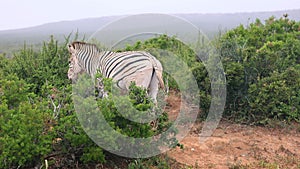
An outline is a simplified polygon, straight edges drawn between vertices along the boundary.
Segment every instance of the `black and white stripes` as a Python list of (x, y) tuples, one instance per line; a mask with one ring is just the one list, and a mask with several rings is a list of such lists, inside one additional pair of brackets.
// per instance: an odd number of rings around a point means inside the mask
[(158, 86), (164, 88), (164, 84), (162, 78), (162, 73), (163, 69), (161, 63), (153, 56), (149, 53), (141, 51), (117, 52), (105, 51), (101, 51), (93, 44), (86, 43), (82, 42), (74, 42), (67, 47), (71, 55), (70, 60), (70, 65), (68, 73), (68, 78), (73, 80), (77, 79), (79, 73), (85, 72), (93, 77), (98, 69), (104, 77), (111, 78), (115, 81), (118, 87), (125, 90), (128, 90), (129, 86), (132, 81), (136, 83), (136, 85), (142, 87), (147, 88), (151, 97), (156, 101), (156, 97), (158, 90)]

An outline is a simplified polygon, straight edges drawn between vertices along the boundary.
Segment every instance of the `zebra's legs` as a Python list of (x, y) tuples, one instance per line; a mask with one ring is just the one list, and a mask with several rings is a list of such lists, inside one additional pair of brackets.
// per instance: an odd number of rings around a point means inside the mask
[(101, 78), (97, 78), (96, 80), (96, 84), (95, 85), (97, 91), (98, 89), (98, 96), (96, 97), (101, 98), (107, 98), (108, 97), (108, 93), (104, 90), (104, 86), (103, 79)]
[(157, 74), (153, 74), (153, 75), (150, 82), (149, 87), (149, 94), (148, 92), (149, 97), (151, 97), (155, 105), (157, 106), (157, 101), (156, 97), (157, 98), (159, 83), (159, 81), (156, 75)]
[(150, 124), (154, 130), (155, 129), (158, 127), (158, 123), (157, 114), (156, 112), (158, 107), (157, 101), (156, 97), (157, 98), (158, 91), (159, 85), (159, 81), (156, 74), (155, 73), (154, 71), (149, 85), (149, 91), (148, 95), (150, 96), (153, 101), (155, 105), (152, 110), (152, 114), (154, 115), (156, 119), (151, 122)]

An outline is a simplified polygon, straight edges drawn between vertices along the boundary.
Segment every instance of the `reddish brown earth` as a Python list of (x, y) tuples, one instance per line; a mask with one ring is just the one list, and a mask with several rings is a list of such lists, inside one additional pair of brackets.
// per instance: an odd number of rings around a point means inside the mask
[[(277, 127), (264, 127), (241, 125), (222, 121), (214, 132), (212, 136), (207, 139), (205, 143), (200, 143), (198, 136), (201, 130), (201, 124), (199, 123), (195, 124), (191, 131), (181, 142), (184, 146), (184, 149), (176, 148), (168, 152), (167, 156), (175, 160), (182, 165), (176, 165), (172, 168), (215, 168), (219, 169), (236, 168), (267, 168), (271, 169), (284, 168), (291, 168), (300, 169), (300, 128), (299, 124), (291, 125), (277, 125)], [(180, 105), (180, 97), (175, 94), (171, 94), (167, 101), (169, 105), (167, 109), (169, 113), (169, 117), (174, 120), (177, 116)]]

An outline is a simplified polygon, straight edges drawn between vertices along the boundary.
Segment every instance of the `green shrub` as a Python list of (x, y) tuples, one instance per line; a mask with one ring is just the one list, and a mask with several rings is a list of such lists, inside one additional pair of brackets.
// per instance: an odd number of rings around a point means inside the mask
[(252, 84), (249, 89), (250, 101), (249, 106), (249, 116), (253, 118), (253, 120), (261, 124), (265, 124), (271, 119), (277, 119), (283, 121), (300, 121), (300, 85), (300, 69), (290, 68), (282, 73), (275, 72), (269, 77), (267, 77), (261, 80), (256, 84)]
[(57, 141), (54, 145), (54, 152), (55, 152), (61, 155), (57, 157), (61, 159), (61, 163), (57, 163), (54, 167), (75, 166), (79, 162), (84, 164), (91, 163), (101, 163), (105, 162), (105, 156), (103, 151), (101, 147), (94, 143), (85, 132), (82, 127), (78, 120), (75, 112), (71, 112), (73, 113), (68, 115), (66, 114), (62, 114), (57, 121), (57, 125), (54, 126), (55, 137)]
[(0, 84), (1, 97), (0, 104), (0, 168), (16, 168), (33, 167), (40, 163), (43, 157), (52, 151), (51, 146), (52, 142), (50, 128), (45, 124), (52, 119), (47, 108), (36, 99), (34, 94), (28, 92), (29, 86), (22, 80), (20, 80), (16, 77), (11, 75), (7, 77), (1, 77)]
[[(247, 27), (241, 25), (234, 29), (230, 30), (221, 37), (218, 44), (226, 74), (227, 82), (227, 96), (225, 116), (240, 122), (253, 123), (262, 123), (274, 119), (284, 120), (288, 121), (293, 120), (299, 121), (299, 116), (300, 112), (296, 105), (298, 104), (297, 99), (299, 94), (296, 94), (299, 90), (294, 83), (298, 81), (299, 77), (295, 76), (300, 63), (300, 31), (299, 33), (300, 23), (286, 18), (275, 19), (273, 16), (263, 23), (258, 19)], [(287, 74), (293, 75), (293, 85), (287, 83), (287, 79), (292, 80)]]
[[(130, 88), (129, 96), (112, 97), (111, 79), (103, 78), (105, 89), (109, 94), (107, 98), (95, 100), (94, 91), (94, 87), (90, 90), (86, 88), (89, 82), (85, 80), (80, 80), (76, 85), (73, 95), (74, 103), (80, 104), (75, 111), (73, 107), (73, 103), (67, 104), (70, 98), (63, 98), (66, 96), (58, 94), (57, 92), (58, 100), (64, 100), (62, 103), (63, 106), (54, 128), (55, 138), (59, 138), (54, 147), (58, 147), (53, 151), (62, 153), (60, 158), (65, 159), (63, 163), (55, 167), (59, 167), (74, 164), (77, 160), (81, 163), (104, 163), (107, 152), (93, 142), (97, 140), (110, 145), (122, 145), (119, 141), (118, 136), (107, 129), (104, 124), (108, 124), (116, 131), (121, 134), (134, 138), (146, 138), (165, 130), (169, 125), (167, 115), (164, 113), (158, 118), (160, 122), (157, 130), (152, 130), (150, 123), (140, 123), (134, 122), (126, 118), (126, 116), (139, 118), (141, 115), (141, 110), (148, 114), (152, 108), (153, 104), (147, 96), (146, 91), (132, 84)], [(177, 144), (176, 140), (167, 140), (169, 145), (176, 146)], [(102, 123), (98, 117), (103, 115), (105, 119)], [(136, 146), (137, 146), (133, 138), (131, 143)], [(93, 140), (89, 137), (90, 133), (94, 136)], [(73, 153), (74, 159), (69, 155)], [(131, 145), (123, 145), (125, 148)], [(147, 146), (143, 146), (147, 152)], [(69, 93), (70, 88), (65, 92)], [(87, 77), (84, 74), (82, 78)], [(73, 161), (68, 163), (67, 161)], [(140, 150), (141, 152), (145, 150)]]
[(52, 35), (48, 43), (45, 42), (40, 52), (36, 52), (31, 48), (24, 45), (24, 48), (15, 54), (8, 69), (8, 73), (16, 74), (20, 78), (25, 80), (29, 84), (31, 84), (30, 90), (36, 94), (40, 94), (42, 86), (47, 83), (53, 85), (57, 87), (63, 86), (69, 83), (66, 77), (67, 72), (68, 68), (68, 52), (66, 48), (69, 38), (67, 38), (65, 43), (61, 45), (58, 45), (58, 40), (57, 42)]

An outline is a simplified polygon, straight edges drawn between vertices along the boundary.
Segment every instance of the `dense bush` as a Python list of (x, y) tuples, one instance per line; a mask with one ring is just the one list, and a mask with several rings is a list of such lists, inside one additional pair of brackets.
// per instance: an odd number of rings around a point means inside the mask
[(292, 67), (281, 73), (276, 72), (272, 73), (269, 77), (264, 78), (257, 83), (250, 85), (249, 90), (249, 108), (250, 106), (249, 113), (257, 123), (265, 124), (271, 119), (277, 119), (282, 121), (286, 120), (289, 121), (294, 120), (299, 121), (300, 119), (300, 85), (300, 69)]
[(33, 51), (33, 49), (24, 45), (24, 49), (17, 53), (15, 55), (11, 61), (12, 62), (8, 69), (8, 72), (15, 74), (20, 78), (24, 79), (28, 84), (31, 84), (31, 91), (40, 94), (41, 87), (46, 83), (54, 85), (58, 87), (64, 86), (68, 84), (68, 80), (66, 77), (68, 66), (68, 50), (67, 52), (66, 47), (69, 37), (64, 44), (58, 45), (58, 41), (55, 40), (54, 37), (51, 37), (49, 42), (46, 43), (45, 42), (40, 52)]
[(65, 43), (60, 45), (52, 36), (49, 42), (45, 42), (41, 51), (34, 51), (26, 46), (11, 59), (7, 59), (1, 55), (0, 70), (1, 79), (0, 82), (0, 105), (1, 103), (0, 122), (1, 126), (0, 131), (0, 155), (0, 168), (17, 168), (32, 167), (44, 165), (44, 160), (48, 161), (49, 165), (53, 165), (57, 167), (66, 166), (74, 166), (78, 161), (87, 162), (104, 162), (104, 156), (101, 149), (90, 140), (81, 127), (74, 112), (73, 104), (71, 98), (71, 85), (66, 76), (68, 66), (68, 53), (66, 49), (67, 39)]
[[(133, 138), (150, 138), (150, 137), (160, 133), (169, 127), (169, 123), (166, 114), (159, 109), (153, 109), (153, 104), (147, 96), (146, 90), (136, 86), (133, 82), (129, 88), (129, 95), (119, 95), (121, 96), (112, 95), (110, 91), (108, 94), (108, 98), (95, 100), (93, 89), (91, 90), (86, 86), (91, 86), (87, 80), (81, 80), (77, 81), (77, 85), (72, 87), (75, 89), (73, 98), (74, 100), (74, 104), (80, 104), (79, 106), (75, 105), (76, 111), (81, 123), (85, 127), (85, 131), (90, 135), (92, 135), (94, 140), (101, 140), (101, 145), (107, 146), (106, 148), (110, 147), (110, 149), (120, 149), (124, 152), (132, 152), (137, 151), (137, 155), (152, 151), (158, 151), (160, 150), (149, 149), (150, 144), (140, 145), (139, 140)], [(146, 115), (150, 114), (154, 111), (158, 115), (159, 125), (154, 130), (149, 122), (144, 122)], [(178, 142), (172, 138), (170, 139), (164, 139), (162, 143), (166, 143), (167, 146), (176, 146)], [(130, 137), (130, 143), (127, 142), (128, 145), (123, 145), (126, 144), (120, 140), (122, 140), (121, 135)], [(105, 86), (110, 86), (111, 80), (103, 78)], [(176, 130), (174, 129), (172, 134), (176, 134)], [(100, 109), (96, 109), (97, 105)], [(149, 143), (152, 139), (148, 139)], [(134, 122), (130, 119), (136, 120)], [(89, 93), (86, 91), (92, 91)], [(84, 76), (80, 78), (85, 78)], [(105, 118), (100, 118), (102, 116)]]
[(47, 125), (51, 118), (49, 109), (39, 101), (34, 93), (29, 92), (30, 85), (26, 84), (26, 82), (13, 75), (9, 75), (5, 77), (1, 75), (0, 78), (0, 98), (1, 96), (0, 105), (0, 154), (1, 152), (0, 161), (0, 168), (14, 168), (28, 166), (33, 166), (37, 163), (46, 155), (52, 151), (51, 146), (52, 144), (50, 126)]
[(299, 121), (300, 114), (299, 105), (299, 82), (298, 69), (300, 62), (300, 22), (292, 21), (285, 17), (278, 19), (271, 17), (263, 23), (259, 20), (246, 27), (242, 25), (234, 29), (229, 31), (220, 38), (219, 47), (227, 78), (227, 87), (228, 91), (227, 96), (226, 112), (225, 115), (233, 118), (238, 121), (260, 123), (264, 123), (271, 119), (288, 120), (286, 121), (294, 120)]

